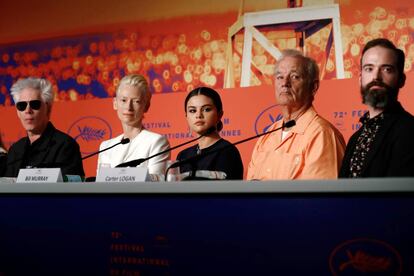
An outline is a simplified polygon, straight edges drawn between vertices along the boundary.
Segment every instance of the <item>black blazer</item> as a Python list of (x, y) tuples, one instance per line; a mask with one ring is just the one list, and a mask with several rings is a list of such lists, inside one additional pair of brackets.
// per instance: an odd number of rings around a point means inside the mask
[(7, 159), (7, 154), (3, 152), (0, 152), (0, 177), (3, 177), (5, 173), (6, 169)]
[(49, 122), (45, 130), (42, 134), (40, 138), (31, 145), (30, 144), (28, 137), (22, 138), (11, 146), (7, 158), (7, 165), (5, 177), (15, 177), (18, 175), (19, 169), (28, 166), (43, 168), (46, 167), (60, 167), (63, 175), (70, 174), (84, 176), (84, 172), (81, 157), (80, 148), (76, 141), (70, 136), (58, 130)]
[[(226, 179), (243, 179), (243, 165), (241, 157), (237, 147), (233, 145), (228, 141), (224, 139), (220, 139), (215, 143), (207, 148), (201, 150), (201, 154), (205, 154), (208, 152), (214, 152), (204, 156), (198, 160), (193, 160), (193, 162), (185, 163), (180, 166), (180, 173), (191, 171), (194, 169), (197, 170), (222, 171), (227, 175)], [(180, 152), (177, 156), (177, 160), (182, 161), (189, 158), (193, 158), (197, 156), (197, 144)]]
[[(361, 177), (393, 177), (414, 176), (414, 116), (404, 110), (398, 101), (394, 106), (384, 111), (384, 121), (375, 137), (371, 148), (368, 154), (363, 168)], [(353, 152), (356, 146), (356, 142), (362, 131), (362, 128), (354, 133), (348, 142), (340, 171), (339, 176), (343, 178), (349, 177), (350, 160)]]

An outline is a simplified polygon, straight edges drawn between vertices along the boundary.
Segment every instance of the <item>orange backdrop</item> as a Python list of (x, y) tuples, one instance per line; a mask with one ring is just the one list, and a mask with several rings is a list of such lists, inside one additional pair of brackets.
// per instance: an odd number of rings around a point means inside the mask
[[(74, 137), (80, 145), (83, 156), (98, 150), (99, 145), (102, 141), (118, 135), (122, 132), (121, 127), (115, 112), (112, 108), (112, 98), (70, 102), (56, 102), (53, 107), (52, 116), (52, 121), (56, 127)], [(224, 128), (221, 135), (230, 141), (235, 142), (262, 132), (268, 126), (280, 116), (275, 100), (273, 86), (260, 86), (256, 87), (227, 89), (220, 90), (224, 107)], [(344, 80), (327, 80), (322, 82), (315, 100), (315, 105), (320, 114), (333, 123), (343, 134), (347, 141), (358, 126), (358, 118), (367, 110), (360, 102), (358, 79), (346, 79)], [(144, 124), (147, 128), (167, 136), (172, 146), (191, 139), (184, 115), (183, 101), (187, 93), (167, 93), (153, 95), (150, 111), (145, 115)], [(25, 134), (16, 115), (15, 107), (0, 107), (2, 137), (7, 147)], [(414, 98), (411, 92), (414, 88), (414, 73), (408, 73), (406, 86), (400, 91), (400, 101), (409, 112), (414, 113)], [(254, 140), (238, 146), (246, 169), (255, 141)], [(93, 157), (84, 161), (84, 165), (87, 176), (95, 175), (97, 158)], [(175, 159), (179, 149), (172, 152), (172, 158)]]

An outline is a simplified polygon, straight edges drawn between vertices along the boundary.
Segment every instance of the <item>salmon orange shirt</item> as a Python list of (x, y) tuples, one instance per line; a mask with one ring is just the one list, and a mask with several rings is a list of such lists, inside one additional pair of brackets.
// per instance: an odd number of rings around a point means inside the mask
[[(342, 135), (330, 122), (318, 115), (312, 105), (302, 116), (296, 120), (296, 124), (290, 131), (286, 137), (282, 140), (282, 130), (261, 137), (255, 145), (251, 160), (248, 167), (247, 180), (303, 179), (336, 179), (338, 175), (345, 149), (345, 142)], [(269, 130), (272, 130), (282, 126), (282, 119), (272, 125)]]

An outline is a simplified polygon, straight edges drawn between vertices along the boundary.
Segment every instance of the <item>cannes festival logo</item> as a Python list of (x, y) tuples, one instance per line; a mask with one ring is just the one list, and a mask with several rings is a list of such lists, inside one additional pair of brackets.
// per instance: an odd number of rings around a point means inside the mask
[(282, 119), (282, 115), (281, 114), (279, 108), (277, 104), (275, 104), (263, 110), (257, 117), (254, 126), (256, 134), (260, 134), (267, 131), (272, 124)]
[(397, 276), (401, 274), (402, 268), (402, 261), (400, 255), (397, 250), (387, 243), (383, 241), (371, 239), (356, 239), (347, 241), (341, 244), (334, 249), (330, 257), (330, 267), (331, 271), (334, 276), (361, 275), (367, 276), (382, 275)]
[(88, 116), (86, 117), (82, 117), (73, 123), (69, 128), (68, 133), (77, 141), (80, 146), (81, 150), (84, 155), (97, 151), (101, 142), (108, 139), (112, 138), (112, 130), (108, 122), (101, 118), (94, 116)]

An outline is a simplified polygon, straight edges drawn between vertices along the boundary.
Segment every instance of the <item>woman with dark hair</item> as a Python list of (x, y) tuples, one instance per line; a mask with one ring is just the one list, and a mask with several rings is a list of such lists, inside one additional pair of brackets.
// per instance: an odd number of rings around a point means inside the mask
[[(193, 162), (189, 162), (183, 163), (180, 167), (180, 173), (199, 171), (199, 170), (224, 172), (226, 175), (226, 179), (243, 179), (243, 164), (238, 149), (226, 140), (221, 138), (219, 132), (223, 127), (221, 120), (223, 113), (222, 101), (219, 94), (213, 89), (206, 87), (200, 87), (191, 91), (187, 96), (184, 103), (185, 113), (188, 125), (192, 132), (199, 136), (204, 135), (199, 139), (197, 144), (186, 149), (180, 152), (177, 157), (177, 161), (182, 161), (196, 156), (201, 154), (201, 158), (195, 158)], [(213, 127), (217, 128), (205, 136), (204, 134)]]

